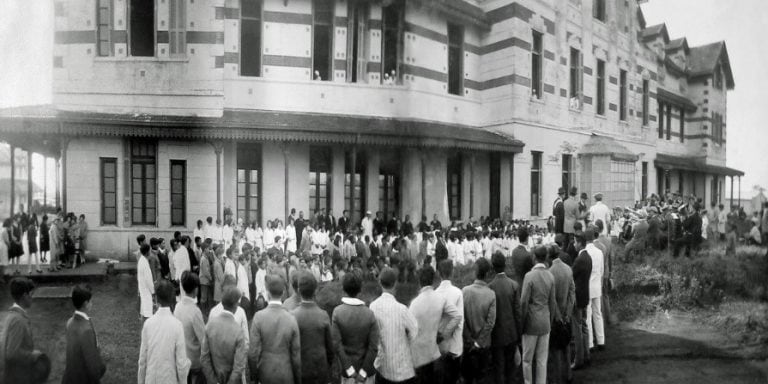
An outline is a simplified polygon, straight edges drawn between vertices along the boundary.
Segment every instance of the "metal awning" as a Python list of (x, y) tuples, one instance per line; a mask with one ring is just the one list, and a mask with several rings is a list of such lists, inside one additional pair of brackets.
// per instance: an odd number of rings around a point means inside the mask
[(735, 176), (743, 176), (744, 172), (736, 169), (723, 166), (714, 165), (706, 163), (706, 157), (701, 157), (681, 156), (669, 155), (658, 153), (654, 162), (657, 167), (669, 170), (683, 170), (708, 174), (714, 174), (734, 177)]
[(429, 147), (514, 153), (520, 153), (525, 145), (521, 141), (477, 127), (433, 122), (362, 116), (246, 110), (224, 110), (223, 117), (207, 117), (131, 114), (115, 114), (62, 111), (48, 107), (36, 108), (26, 107), (0, 111), (0, 137), (21, 133), (53, 138), (68, 136), (92, 136), (173, 138), (187, 140), (241, 140), (334, 143), (384, 146)]
[(675, 94), (662, 88), (657, 88), (657, 96), (659, 100), (665, 101), (671, 104), (685, 108), (686, 111), (695, 112), (697, 109), (697, 105), (687, 98), (683, 96)]

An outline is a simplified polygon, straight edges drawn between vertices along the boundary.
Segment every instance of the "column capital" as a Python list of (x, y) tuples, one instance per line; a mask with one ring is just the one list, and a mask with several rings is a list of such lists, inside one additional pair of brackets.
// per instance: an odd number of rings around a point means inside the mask
[(217, 155), (221, 155), (223, 151), (224, 146), (224, 142), (220, 140), (216, 140), (209, 143), (213, 146), (215, 152)]

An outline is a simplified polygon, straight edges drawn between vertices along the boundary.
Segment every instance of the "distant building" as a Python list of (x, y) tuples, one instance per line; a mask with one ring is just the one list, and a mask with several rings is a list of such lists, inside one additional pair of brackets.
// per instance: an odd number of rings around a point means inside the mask
[(535, 1), (407, 0), (366, 1), (286, 0), (55, 0), (55, 29), (53, 105), (0, 111), (0, 139), (20, 147), (55, 155), (61, 161), (61, 203), (69, 210), (92, 217), (90, 250), (115, 257), (123, 256), (138, 232), (167, 237), (175, 230), (193, 228), (197, 219), (222, 216), (226, 207), (248, 222), (285, 218), (292, 207), (308, 216), (325, 207), (338, 216), (347, 208), (358, 219), (366, 210), (408, 214), (414, 220), (435, 214), (442, 220), (498, 215), (509, 205), (517, 218), (546, 219), (559, 186), (576, 186), (586, 193), (603, 192), (610, 205), (629, 205), (655, 192), (678, 191), (721, 202), (727, 178), (744, 174), (726, 167), (726, 97), (735, 86), (725, 42), (690, 48), (684, 38), (671, 40), (664, 25), (647, 27), (637, 1), (577, 0)]

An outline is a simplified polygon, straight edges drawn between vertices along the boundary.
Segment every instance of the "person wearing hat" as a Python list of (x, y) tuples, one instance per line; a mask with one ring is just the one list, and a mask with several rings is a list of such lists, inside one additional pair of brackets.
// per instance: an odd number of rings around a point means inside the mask
[(371, 211), (366, 211), (365, 217), (362, 219), (361, 224), (364, 236), (369, 236), (369, 238), (373, 238), (373, 221), (371, 217), (372, 214)]
[(594, 195), (595, 204), (590, 207), (589, 212), (589, 217), (591, 222), (594, 222), (601, 219), (604, 224), (604, 228), (600, 234), (605, 235), (609, 234), (609, 225), (611, 222), (611, 210), (607, 205), (603, 203), (603, 194), (599, 192)]
[(576, 187), (572, 187), (569, 192), (570, 197), (564, 201), (564, 233), (568, 234), (569, 242), (573, 237), (574, 232), (575, 234), (574, 225), (579, 219), (579, 202), (577, 198), (578, 190)]
[(556, 234), (560, 234), (564, 233), (564, 221), (565, 217), (564, 206), (564, 200), (566, 192), (565, 188), (561, 187), (558, 190), (558, 196), (555, 200), (553, 207), (553, 215), (555, 219), (554, 226), (554, 230)]

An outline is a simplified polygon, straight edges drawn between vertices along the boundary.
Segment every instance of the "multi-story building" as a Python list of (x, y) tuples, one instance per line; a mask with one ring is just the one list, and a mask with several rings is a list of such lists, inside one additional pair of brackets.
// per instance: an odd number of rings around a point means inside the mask
[(725, 167), (726, 92), (735, 86), (724, 42), (690, 48), (685, 39), (670, 40), (664, 25), (647, 27), (637, 0), (69, 0), (55, 0), (54, 98), (52, 106), (6, 110), (0, 117), (1, 138), (18, 147), (58, 157), (60, 166), (60, 202), (68, 210), (91, 217), (91, 250), (105, 254), (124, 255), (138, 232), (167, 237), (175, 230), (192, 228), (197, 220), (231, 210), (236, 217), (259, 222), (286, 217), (291, 207), (310, 215), (324, 207), (338, 215), (347, 208), (357, 219), (366, 211), (395, 212), (414, 220), (435, 214), (443, 221), (499, 214), (510, 206), (515, 217), (540, 219), (548, 217), (559, 186), (576, 186), (585, 193), (604, 192), (609, 204), (623, 206), (665, 189), (700, 196), (710, 203), (722, 200), (725, 177), (743, 174)]

